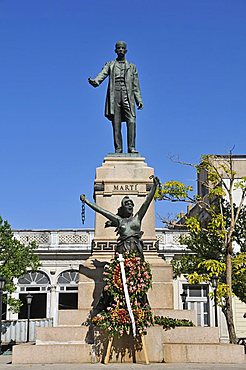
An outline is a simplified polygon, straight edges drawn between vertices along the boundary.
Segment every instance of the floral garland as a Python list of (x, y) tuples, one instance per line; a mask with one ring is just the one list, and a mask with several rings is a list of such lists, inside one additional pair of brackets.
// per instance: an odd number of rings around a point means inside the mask
[[(109, 337), (115, 336), (120, 337), (125, 334), (130, 335), (132, 328), (132, 326), (128, 311), (124, 304), (119, 304), (119, 302), (114, 302), (111, 307), (108, 308), (107, 311), (103, 311), (95, 316), (91, 322), (101, 329), (106, 330)], [(149, 305), (145, 305), (144, 307), (137, 307), (135, 304), (132, 308), (136, 324), (138, 334), (146, 334), (147, 327), (152, 326), (153, 324), (153, 320), (151, 310)]]
[[(126, 252), (124, 256), (125, 259), (124, 264), (126, 275), (126, 279), (129, 293), (131, 301), (135, 301), (137, 297), (138, 299), (144, 296), (152, 285), (152, 275), (149, 263), (143, 260), (132, 252)], [(118, 259), (118, 255), (116, 255), (115, 259), (108, 265), (105, 266), (104, 276), (104, 280), (105, 284), (104, 290), (109, 292), (112, 296), (116, 297), (124, 295), (123, 291), (123, 287), (121, 279), (121, 274), (120, 265)]]
[[(105, 285), (104, 292), (112, 298), (110, 298), (111, 304), (106, 311), (102, 311), (92, 319), (93, 324), (102, 329), (107, 331), (108, 335), (111, 336), (117, 335), (118, 337), (131, 332), (131, 322), (126, 305), (121, 277), (120, 265), (118, 259), (118, 255), (116, 255), (109, 265), (105, 265), (104, 278)], [(147, 302), (146, 295), (147, 291), (152, 285), (152, 276), (149, 263), (143, 260), (133, 252), (127, 252), (123, 255), (125, 259), (124, 264), (126, 274), (126, 278), (130, 299), (132, 309), (136, 324), (138, 334), (145, 334), (148, 327), (154, 324), (150, 307)]]

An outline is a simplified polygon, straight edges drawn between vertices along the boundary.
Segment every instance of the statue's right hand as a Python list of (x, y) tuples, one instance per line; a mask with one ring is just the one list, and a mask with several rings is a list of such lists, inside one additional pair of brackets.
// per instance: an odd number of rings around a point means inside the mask
[(93, 78), (92, 80), (89, 76), (88, 80), (89, 84), (90, 84), (94, 87), (97, 87), (98, 85), (98, 84)]
[(84, 202), (86, 201), (86, 197), (85, 194), (81, 194), (80, 197), (81, 202), (85, 203)]

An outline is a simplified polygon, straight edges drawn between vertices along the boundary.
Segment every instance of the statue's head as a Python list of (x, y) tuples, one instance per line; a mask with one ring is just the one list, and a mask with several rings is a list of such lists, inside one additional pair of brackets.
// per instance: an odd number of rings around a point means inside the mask
[(124, 57), (127, 52), (127, 46), (126, 42), (122, 41), (117, 41), (115, 45), (115, 51), (117, 55), (122, 57), (122, 56)]
[(124, 217), (128, 217), (132, 215), (133, 211), (134, 205), (133, 201), (127, 196), (126, 196), (122, 199), (121, 203), (121, 207), (118, 210), (118, 215), (119, 215), (124, 218)]

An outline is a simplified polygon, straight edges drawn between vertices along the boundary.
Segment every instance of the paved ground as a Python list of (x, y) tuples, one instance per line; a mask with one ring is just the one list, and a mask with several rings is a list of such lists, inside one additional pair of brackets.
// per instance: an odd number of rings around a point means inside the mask
[[(0, 370), (27, 370), (31, 369), (36, 370), (100, 370), (104, 368), (111, 370), (146, 370), (147, 365), (141, 364), (110, 364), (106, 365), (100, 364), (39, 364), (21, 365), (11, 364), (11, 355), (0, 355)], [(244, 364), (179, 364), (151, 364), (147, 367), (153, 370), (246, 370), (246, 360)]]

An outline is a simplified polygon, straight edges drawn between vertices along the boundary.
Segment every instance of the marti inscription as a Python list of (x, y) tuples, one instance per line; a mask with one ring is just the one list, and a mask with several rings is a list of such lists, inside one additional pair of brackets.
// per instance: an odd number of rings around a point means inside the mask
[(122, 185), (118, 184), (114, 184), (113, 187), (113, 191), (138, 191), (138, 184), (124, 184)]

